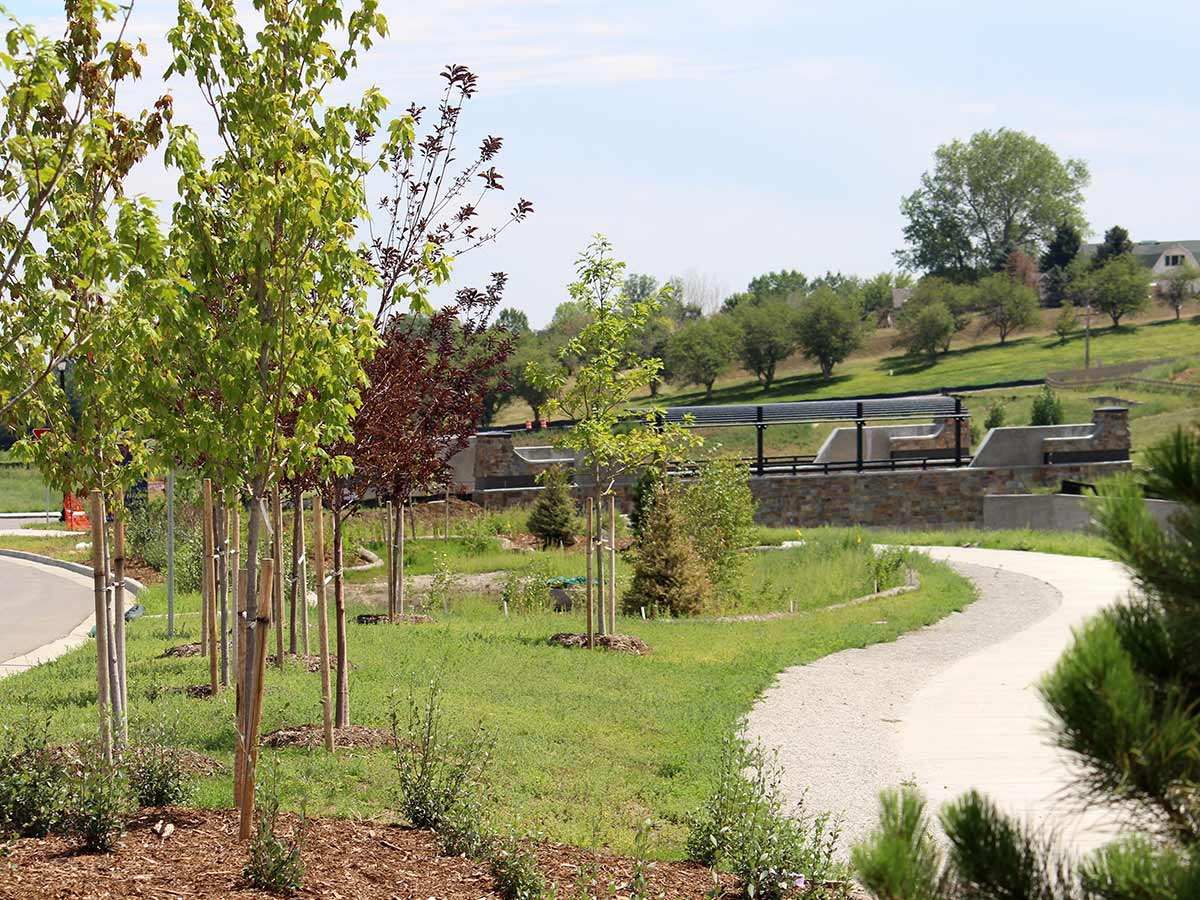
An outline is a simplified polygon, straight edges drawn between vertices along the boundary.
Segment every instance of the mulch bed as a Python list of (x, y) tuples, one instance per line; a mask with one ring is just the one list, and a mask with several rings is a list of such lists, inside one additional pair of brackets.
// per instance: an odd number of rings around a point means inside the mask
[[(355, 725), (351, 725), (345, 728), (334, 728), (334, 744), (336, 749), (354, 748), (359, 749), (393, 748), (396, 742), (393, 734), (387, 730)], [(263, 746), (276, 748), (289, 747), (323, 747), (324, 732), (322, 724), (305, 724), (297, 726), (286, 726), (263, 736), (261, 742)]]
[[(296, 661), (312, 673), (320, 672), (321, 665), (321, 658), (319, 654), (300, 654), (284, 653), (284, 661)], [(329, 660), (330, 671), (335, 670), (338, 664), (338, 659), (337, 655), (330, 655)], [(273, 666), (277, 663), (275, 654), (269, 654), (266, 661), (268, 666)], [(355, 668), (355, 664), (351, 661), (350, 668)]]
[[(249, 848), (237, 840), (238, 820), (233, 810), (144, 809), (132, 821), (119, 849), (111, 854), (82, 854), (63, 838), (21, 839), (11, 845), (12, 854), (0, 870), (0, 897), (10, 900), (133, 898), (241, 898), (263, 900), (279, 896), (249, 887), (242, 874)], [(352, 900), (480, 900), (498, 897), (486, 863), (440, 855), (436, 838), (430, 831), (335, 819), (311, 819), (303, 856), (305, 867), (304, 885), (295, 897)], [(600, 889), (611, 879), (623, 896), (633, 873), (633, 859), (591, 853), (563, 845), (546, 844), (535, 847), (539, 867), (547, 882), (558, 883), (560, 896), (575, 895), (574, 887), (584, 870), (595, 866)], [(657, 862), (648, 870), (649, 896), (680, 900), (702, 900), (714, 885), (708, 868), (692, 863)], [(152, 829), (160, 821), (175, 827), (165, 840)], [(735, 879), (721, 875), (721, 884), (728, 896), (737, 890)], [(285, 835), (297, 822), (290, 814), (279, 824)]]
[[(642, 656), (650, 654), (651, 648), (643, 641), (636, 637), (628, 635), (595, 635), (594, 640), (596, 648)], [(549, 637), (548, 643), (558, 646), (583, 649), (587, 647), (587, 634), (559, 633)]]
[(167, 695), (183, 695), (193, 699), (209, 699), (214, 695), (210, 684), (158, 687), (152, 688), (149, 694), (149, 699), (153, 700), (160, 696)]
[[(387, 614), (358, 614), (356, 618), (356, 623), (362, 625), (393, 624), (391, 617)], [(396, 617), (394, 624), (431, 624), (434, 620), (428, 615), (416, 613), (406, 613)]]
[(192, 642), (168, 648), (161, 654), (160, 658), (182, 658), (199, 656), (201, 653), (201, 646), (199, 642)]

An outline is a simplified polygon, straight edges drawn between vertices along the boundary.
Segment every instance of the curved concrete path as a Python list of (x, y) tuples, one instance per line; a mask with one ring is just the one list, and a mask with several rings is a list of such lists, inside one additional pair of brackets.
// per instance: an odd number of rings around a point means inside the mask
[(55, 658), (67, 650), (84, 642), (93, 623), (94, 605), (91, 579), (79, 574), (39, 563), (0, 556), (0, 619), (4, 624), (0, 631), (0, 677), (26, 669), (40, 662)]
[(1066, 792), (1071, 779), (1066, 759), (1046, 741), (1046, 713), (1036, 693), (1036, 683), (1071, 642), (1071, 629), (1130, 590), (1129, 573), (1111, 561), (1025, 552), (964, 548), (925, 548), (931, 557), (949, 562), (978, 585), (981, 598), (960, 613), (890, 643), (838, 653), (809, 665), (785, 670), (748, 717), (747, 735), (779, 750), (787, 792), (811, 811), (831, 810), (843, 815), (843, 851), (866, 834), (876, 821), (878, 790), (912, 780), (924, 791), (933, 809), (974, 787), (983, 791), (1008, 812), (1058, 831), (1065, 842), (1081, 852), (1113, 838), (1116, 817), (1101, 810), (1081, 810)]

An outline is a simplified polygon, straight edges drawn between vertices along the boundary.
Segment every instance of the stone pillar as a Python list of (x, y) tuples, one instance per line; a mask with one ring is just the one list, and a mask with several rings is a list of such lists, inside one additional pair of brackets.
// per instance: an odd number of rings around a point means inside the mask
[(1094, 408), (1092, 419), (1093, 427), (1090, 444), (1093, 450), (1124, 450), (1127, 454), (1131, 449), (1131, 438), (1128, 419), (1129, 410), (1125, 407), (1110, 406)]
[(474, 442), (474, 476), (477, 483), (482, 479), (523, 474), (517, 467), (517, 457), (515, 453), (511, 433), (503, 431), (491, 431), (476, 434)]

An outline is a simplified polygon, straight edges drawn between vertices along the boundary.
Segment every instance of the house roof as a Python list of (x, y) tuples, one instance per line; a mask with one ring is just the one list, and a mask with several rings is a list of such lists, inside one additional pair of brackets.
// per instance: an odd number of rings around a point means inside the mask
[[(1184, 248), (1200, 260), (1200, 240), (1185, 240), (1181, 241), (1139, 241), (1134, 244), (1133, 254), (1140, 262), (1148, 267), (1153, 266), (1161, 255), (1177, 248)], [(1080, 248), (1080, 254), (1087, 256), (1093, 256), (1102, 244), (1098, 243), (1087, 243)]]

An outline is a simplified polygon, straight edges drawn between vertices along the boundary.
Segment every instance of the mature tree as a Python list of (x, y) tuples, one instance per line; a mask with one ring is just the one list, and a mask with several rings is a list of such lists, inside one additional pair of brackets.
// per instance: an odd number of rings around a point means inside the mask
[(656, 358), (664, 363), (658, 374), (648, 385), (650, 397), (657, 398), (662, 380), (670, 380), (669, 368), (665, 360), (666, 349), (671, 336), (677, 325), (670, 319), (661, 313), (661, 308), (659, 313), (649, 317), (633, 336), (630, 351), (641, 358)]
[(537, 374), (561, 369), (557, 351), (546, 336), (534, 333), (530, 333), (518, 343), (508, 363), (510, 389), (513, 396), (518, 397), (529, 406), (535, 423), (544, 418), (547, 406), (553, 396), (553, 391)]
[(897, 317), (898, 334), (895, 340), (896, 346), (904, 348), (911, 355), (926, 355), (932, 363), (938, 355), (947, 351), (951, 340), (956, 330), (953, 314), (942, 300), (932, 300), (918, 304), (906, 304)]
[(1181, 318), (1182, 309), (1188, 300), (1193, 299), (1200, 295), (1200, 269), (1192, 265), (1184, 265), (1175, 268), (1160, 278), (1157, 285), (1157, 293), (1159, 300), (1174, 310), (1176, 321)]
[(526, 313), (513, 307), (505, 307), (497, 314), (496, 325), (505, 330), (516, 339), (520, 339), (532, 330)]
[(671, 381), (683, 384), (697, 384), (705, 387), (705, 400), (711, 400), (714, 382), (732, 367), (740, 336), (737, 328), (728, 315), (718, 315), (691, 323), (672, 335), (667, 344), (664, 362)]
[(772, 299), (786, 299), (803, 295), (807, 292), (809, 286), (807, 277), (798, 270), (782, 270), (778, 272), (772, 271), (756, 277), (751, 280), (745, 292), (732, 294), (723, 301), (724, 311), (730, 311), (742, 304), (749, 303), (757, 304)]
[[(145, 45), (125, 38), (132, 5), (126, 6), (115, 41), (103, 43), (100, 30), (118, 14), (115, 4), (66, 2), (66, 28), (58, 41), (42, 38), (32, 27), (13, 24), (7, 33), (6, 53), (0, 54), (0, 72), (4, 72), (0, 137), (0, 419), (7, 418), (21, 401), (45, 386), (61, 363), (89, 352), (89, 340), (114, 325), (109, 318), (116, 308), (112, 296), (128, 273), (136, 273), (159, 247), (157, 220), (147, 201), (125, 197), (122, 186), (130, 171), (161, 139), (172, 109), (171, 96), (160, 97), (152, 110), (129, 115), (118, 110), (118, 90), (139, 77)], [(12, 417), (28, 422), (28, 412)]]
[[(914, 789), (885, 794), (879, 828), (852, 854), (859, 880), (874, 897), (931, 900), (1004, 900), (1010, 898), (1123, 900), (1196, 897), (1200, 878), (1200, 759), (1193, 751), (1200, 728), (1200, 666), (1196, 652), (1200, 633), (1200, 436), (1180, 431), (1146, 453), (1144, 487), (1128, 475), (1109, 488), (1095, 513), (1103, 535), (1135, 577), (1138, 589), (1075, 630), (1071, 645), (1041, 682), (1039, 691), (1050, 712), (1052, 740), (1071, 758), (1075, 793), (1082, 807), (1121, 810), (1125, 825), (1119, 838), (1077, 863), (1062, 851), (1053, 834), (1041, 833), (1003, 812), (974, 790), (942, 809), (940, 819), (948, 841), (942, 847), (932, 836), (923, 800)], [(1180, 504), (1169, 525), (1155, 521), (1143, 499), (1148, 492)]]
[(1150, 304), (1151, 272), (1140, 264), (1132, 254), (1121, 254), (1112, 258), (1085, 276), (1079, 290), (1086, 292), (1094, 308), (1108, 315), (1116, 328), (1124, 316), (1141, 312)]
[(987, 329), (994, 329), (998, 332), (1000, 343), (1004, 344), (1011, 333), (1029, 328), (1038, 321), (1038, 308), (1037, 295), (1031, 287), (1003, 273), (996, 273), (981, 280), (974, 289), (974, 306), (981, 312), (982, 326)]
[(1040, 275), (1037, 264), (1032, 257), (1020, 248), (1013, 248), (1005, 259), (1002, 271), (1013, 281), (1037, 293), (1039, 287)]
[(1039, 260), (1041, 272), (1048, 272), (1054, 269), (1064, 269), (1072, 263), (1078, 255), (1083, 243), (1080, 229), (1070, 222), (1063, 222), (1058, 225), (1053, 236)]
[(840, 272), (828, 271), (823, 275), (810, 281), (805, 293), (810, 295), (823, 288), (831, 290), (840, 297), (857, 302), (861, 302), (862, 279), (854, 275), (846, 275)]
[(1108, 261), (1115, 258), (1133, 253), (1134, 245), (1127, 230), (1120, 226), (1114, 226), (1105, 232), (1104, 238), (1092, 258), (1093, 267), (1098, 269)]
[(630, 273), (625, 278), (623, 288), (626, 297), (635, 302), (642, 302), (652, 297), (658, 292), (659, 284), (658, 280), (653, 276), (646, 274)]
[(862, 344), (863, 332), (860, 307), (857, 301), (840, 297), (830, 287), (822, 286), (802, 301), (795, 317), (795, 324), (797, 341), (805, 357), (818, 363), (825, 378), (829, 378), (835, 365), (843, 361)]
[(916, 282), (908, 272), (881, 272), (871, 278), (863, 280), (860, 293), (864, 315), (887, 316), (893, 309), (893, 293), (894, 289), (912, 288)]
[(795, 348), (795, 308), (782, 298), (740, 305), (730, 315), (739, 329), (738, 356), (745, 369), (753, 373), (764, 389), (769, 389), (774, 381), (777, 366), (791, 355)]
[(922, 176), (920, 188), (902, 199), (901, 210), (907, 222), (903, 233), (908, 246), (896, 255), (905, 268), (941, 275), (958, 281), (973, 280), (981, 273), (996, 266), (1016, 246), (1038, 254), (1051, 242), (1058, 227), (1065, 223), (1082, 229), (1085, 225), (1082, 212), (1083, 192), (1089, 181), (1088, 167), (1078, 159), (1061, 160), (1050, 148), (1024, 132), (1003, 129), (976, 133), (966, 142), (957, 140), (936, 149), (934, 169)]
[(575, 542), (576, 510), (571, 493), (569, 470), (563, 466), (551, 466), (538, 476), (543, 486), (527, 518), (527, 527), (530, 533), (539, 539), (543, 549), (570, 546)]

